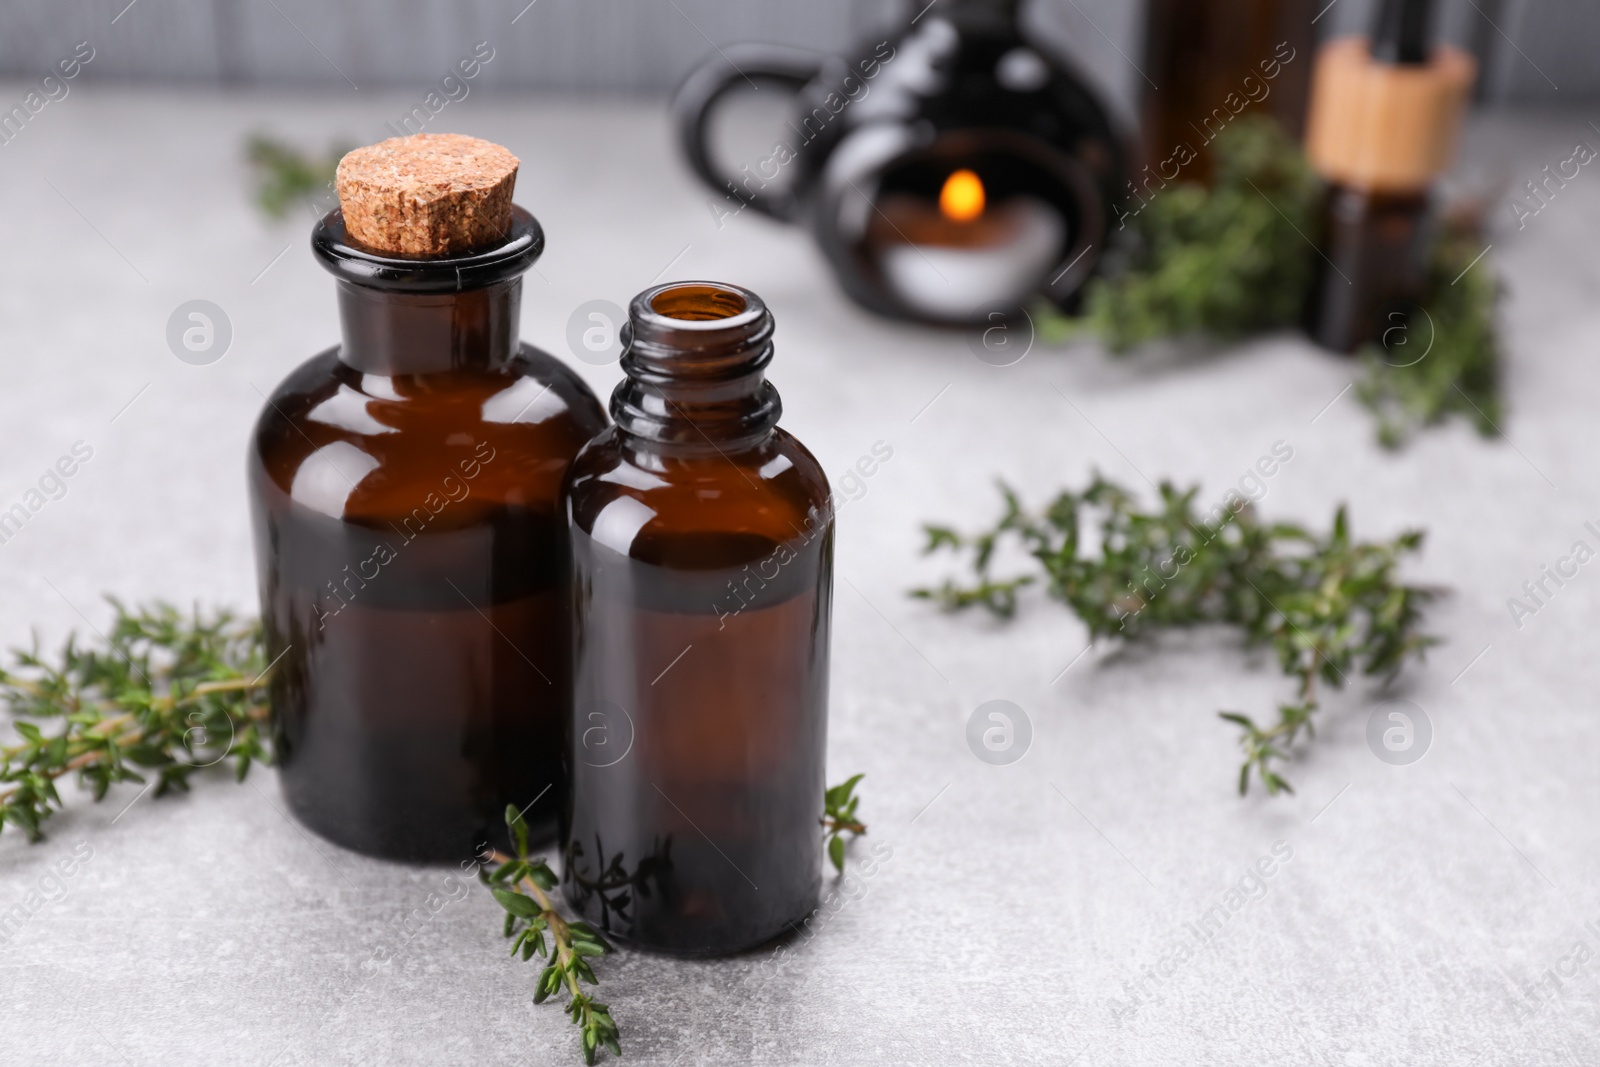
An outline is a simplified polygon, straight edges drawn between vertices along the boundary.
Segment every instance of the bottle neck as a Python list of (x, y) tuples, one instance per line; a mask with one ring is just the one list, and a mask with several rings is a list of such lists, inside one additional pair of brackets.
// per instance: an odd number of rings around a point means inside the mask
[(1372, 36), (1371, 51), (1373, 59), (1381, 63), (1406, 66), (1425, 65), (1429, 60), (1429, 39), (1433, 0), (1380, 0)]
[(340, 210), (329, 212), (313, 230), (312, 245), (316, 258), (337, 280), (342, 333), (340, 360), (359, 371), (380, 375), (426, 374), (473, 369), (490, 370), (508, 365), (518, 350), (521, 276), (543, 251), (545, 236), (537, 220), (522, 208), (512, 206), (512, 224), (503, 242), (493, 247), (444, 257), (422, 257), (374, 251), (348, 239)]
[(781, 402), (774, 388), (763, 374), (773, 355), (773, 317), (760, 298), (746, 289), (715, 283), (672, 283), (645, 291), (632, 302), (622, 365), (626, 377), (613, 394), (610, 407), (618, 429), (641, 451), (680, 454), (730, 454), (758, 447), (769, 438), (781, 414)]
[(1013, 19), (1017, 16), (1022, 0), (953, 0), (948, 9), (955, 13), (964, 13), (974, 11), (1002, 15)]
[(380, 289), (341, 279), (338, 283), (342, 341), (339, 359), (363, 373), (386, 375), (423, 374), (465, 370), (494, 370), (508, 365), (518, 349), (521, 278), (514, 278), (485, 287), (445, 293), (422, 293)]

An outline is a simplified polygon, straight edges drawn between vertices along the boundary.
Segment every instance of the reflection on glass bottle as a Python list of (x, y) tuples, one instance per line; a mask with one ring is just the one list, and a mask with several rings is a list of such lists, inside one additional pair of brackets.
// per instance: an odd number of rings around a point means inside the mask
[(671, 873), (671, 837), (654, 842), (651, 851), (631, 869), (627, 868), (624, 854), (618, 853), (607, 860), (602, 842), (597, 834), (594, 840), (595, 859), (590, 863), (582, 843), (576, 839), (569, 841), (564, 852), (565, 893), (572, 906), (586, 914), (597, 915), (597, 925), (602, 929), (632, 938), (637, 936), (631, 907), (636, 897), (643, 901), (650, 901), (653, 887), (658, 895), (666, 886)]
[[(611, 933), (646, 947), (693, 955), (735, 952), (773, 937), (814, 908), (821, 877), (820, 811), (826, 715), (833, 523), (826, 478), (811, 453), (776, 425), (781, 404), (762, 374), (772, 355), (772, 317), (756, 294), (732, 286), (686, 282), (650, 289), (632, 302), (624, 381), (611, 399), (616, 425), (596, 438), (575, 461), (565, 490), (575, 574), (575, 715), (571, 750), (572, 786), (564, 811), (568, 899), (585, 918)], [(620, 879), (633, 890), (625, 916), (595, 888)], [(592, 863), (574, 848), (593, 841)]]

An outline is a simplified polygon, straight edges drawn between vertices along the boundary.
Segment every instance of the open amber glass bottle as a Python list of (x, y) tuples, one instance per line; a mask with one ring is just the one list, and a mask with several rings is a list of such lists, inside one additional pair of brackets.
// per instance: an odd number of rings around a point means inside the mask
[(763, 372), (772, 356), (773, 317), (754, 292), (718, 283), (677, 283), (650, 289), (632, 301), (621, 383), (610, 400), (615, 426), (596, 438), (574, 462), (565, 493), (575, 573), (575, 717), (571, 740), (571, 790), (563, 809), (564, 891), (571, 906), (600, 928), (641, 946), (692, 956), (733, 952), (768, 940), (813, 910), (820, 885), (833, 525), (826, 477), (811, 453), (777, 425), (781, 402)]
[(497, 836), (507, 802), (553, 829), (563, 787), (560, 763), (570, 694), (568, 556), (557, 492), (573, 456), (606, 422), (592, 391), (552, 357), (518, 341), (521, 275), (543, 251), (543, 233), (532, 215), (514, 208), (505, 241), (483, 251), (430, 258), (375, 252), (349, 238), (338, 210), (324, 218), (313, 233), (315, 257), (337, 278), (343, 342), (301, 365), (274, 391), (256, 427), (249, 470), (277, 746), (283, 790), (295, 816), (322, 835), (352, 849), (397, 858), (428, 860), (466, 857)]

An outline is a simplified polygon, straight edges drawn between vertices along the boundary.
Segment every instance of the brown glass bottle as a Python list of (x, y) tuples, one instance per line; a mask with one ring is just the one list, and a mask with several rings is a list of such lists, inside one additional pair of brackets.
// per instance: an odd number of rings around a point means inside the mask
[(1318, 274), (1307, 303), (1307, 328), (1312, 338), (1327, 348), (1346, 353), (1372, 342), (1387, 348), (1408, 344), (1412, 313), (1426, 294), (1433, 226), (1431, 189), (1435, 178), (1448, 164), (1475, 72), (1474, 60), (1457, 49), (1431, 43), (1432, 0), (1383, 0), (1376, 8), (1372, 36), (1329, 41), (1318, 54), (1307, 143), (1308, 158), (1328, 183), (1323, 209)]
[(552, 829), (564, 786), (560, 767), (570, 695), (568, 557), (557, 492), (573, 456), (606, 422), (600, 404), (583, 382), (549, 355), (518, 341), (521, 276), (543, 250), (542, 230), (530, 214), (517, 208), (505, 243), (474, 254), (429, 259), (372, 253), (348, 239), (338, 210), (323, 219), (312, 236), (316, 257), (337, 279), (343, 342), (301, 365), (274, 391), (256, 427), (249, 469), (267, 654), (274, 662), (271, 697), (282, 787), (293, 814), (323, 837), (365, 853), (416, 860), (461, 858), (498, 836), (505, 804), (533, 805), (527, 817)]
[(563, 807), (564, 891), (570, 904), (598, 927), (640, 946), (686, 955), (728, 954), (769, 940), (815, 908), (822, 870), (820, 818), (827, 702), (833, 524), (826, 476), (808, 450), (776, 425), (782, 406), (763, 373), (772, 355), (772, 316), (754, 292), (715, 283), (678, 283), (650, 289), (632, 301), (622, 382), (610, 401), (615, 422), (575, 459), (564, 494), (574, 559), (576, 627), (570, 793)]
[(1304, 127), (1311, 74), (1315, 8), (1314, 0), (1151, 0), (1147, 11), (1143, 93), (1141, 106), (1142, 172), (1134, 177), (1135, 192), (1142, 200), (1172, 180), (1209, 182), (1213, 163), (1205, 146), (1241, 115), (1270, 114), (1297, 140)]
[(1336, 352), (1352, 352), (1364, 343), (1379, 343), (1392, 328), (1403, 334), (1410, 328), (1410, 316), (1425, 295), (1427, 279), (1427, 253), (1431, 243), (1430, 196), (1426, 191), (1389, 193), (1332, 185), (1325, 192), (1321, 249), (1324, 259), (1319, 260), (1308, 311), (1307, 328), (1314, 342)]

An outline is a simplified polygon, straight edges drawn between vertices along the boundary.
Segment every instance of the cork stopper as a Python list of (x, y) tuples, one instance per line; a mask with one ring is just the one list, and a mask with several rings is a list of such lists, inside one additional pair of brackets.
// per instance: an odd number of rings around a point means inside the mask
[(1370, 192), (1409, 193), (1425, 191), (1451, 161), (1468, 94), (1477, 72), (1472, 56), (1448, 45), (1435, 46), (1426, 64), (1392, 64), (1374, 60), (1366, 40), (1358, 37), (1331, 41), (1322, 48), (1315, 70), (1306, 141), (1307, 155), (1317, 171), (1333, 182)]
[(348, 237), (374, 251), (423, 256), (460, 255), (504, 242), (512, 222), (512, 196), (520, 160), (502, 146), (460, 134), (421, 134), (387, 140), (349, 152), (341, 161), (336, 172), (336, 188)]

